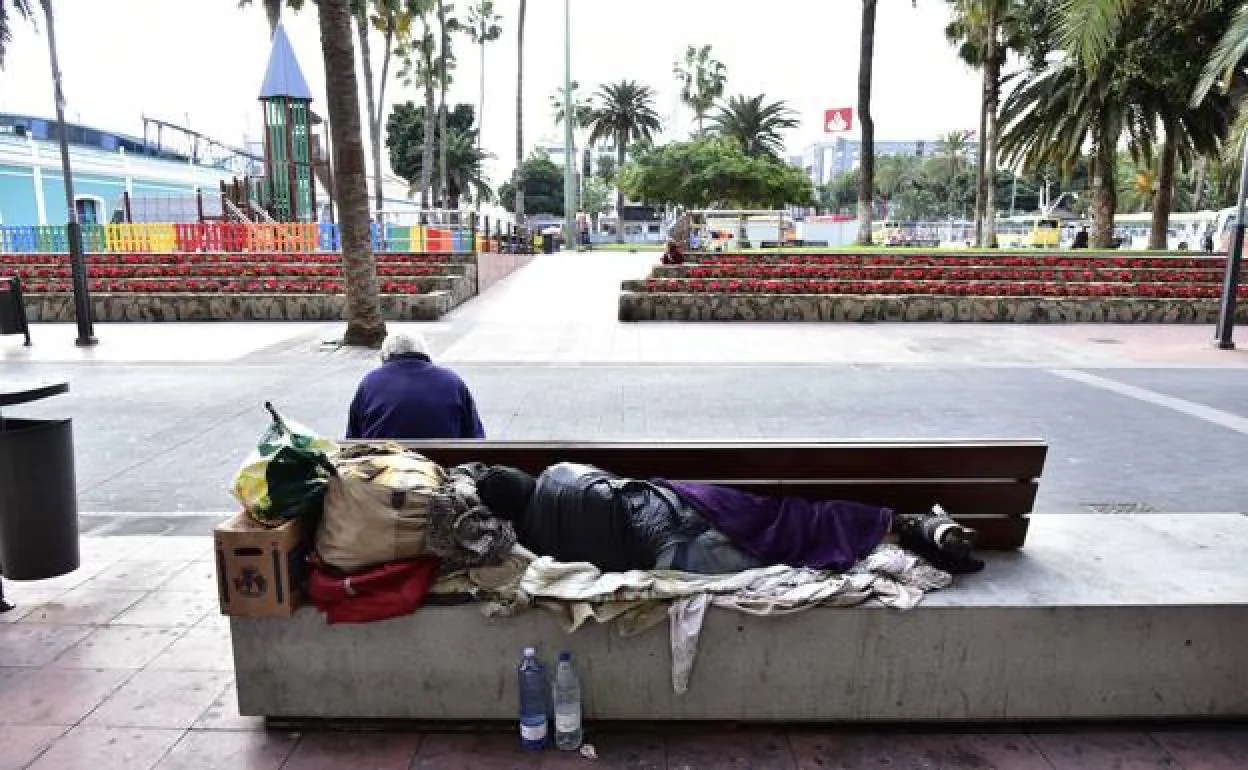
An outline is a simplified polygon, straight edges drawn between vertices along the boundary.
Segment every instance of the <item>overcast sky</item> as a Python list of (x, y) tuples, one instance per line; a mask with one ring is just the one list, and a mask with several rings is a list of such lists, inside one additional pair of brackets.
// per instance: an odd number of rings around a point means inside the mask
[[(764, 94), (787, 102), (801, 114), (802, 126), (787, 138), (790, 155), (821, 138), (823, 109), (856, 104), (860, 0), (773, 0), (760, 4), (736, 0), (573, 0), (573, 77), (585, 88), (620, 79), (638, 79), (659, 91), (658, 110), (682, 137), (692, 128), (692, 118), (680, 105), (671, 67), (687, 45), (711, 43), (728, 70), (728, 93)], [(141, 114), (183, 123), (226, 142), (239, 143), (244, 135), (258, 136), (260, 113), (256, 100), (268, 54), (268, 28), (261, 8), (238, 10), (236, 0), (54, 0), (68, 119), (123, 132), (141, 133)], [(946, 132), (977, 127), (978, 76), (959, 61), (943, 34), (948, 12), (944, 0), (879, 0), (873, 106), (878, 139), (934, 138)], [(530, 0), (526, 33), (525, 80), (525, 144), (557, 137), (549, 98), (563, 81), (563, 1)], [(516, 0), (495, 0), (506, 27), (503, 39), (487, 48), (483, 143), (496, 156), (490, 174), (496, 183), (511, 168), (515, 145)], [(0, 82), (0, 111), (51, 115), (53, 111), (46, 41), (42, 29), (18, 23)], [(287, 17), (288, 30), (314, 95), (325, 91), (315, 8)], [(465, 38), (457, 42), (460, 61), (450, 98), (477, 104), (479, 88), (479, 51)], [(422, 99), (415, 91), (391, 81), (386, 101)], [(323, 97), (313, 107), (323, 112)]]

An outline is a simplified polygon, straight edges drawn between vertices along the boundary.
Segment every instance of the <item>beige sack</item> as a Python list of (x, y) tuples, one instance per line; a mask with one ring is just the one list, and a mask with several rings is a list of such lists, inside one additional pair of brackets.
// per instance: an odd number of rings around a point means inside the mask
[(339, 473), (330, 479), (325, 499), (324, 512), (317, 534), (317, 552), (324, 563), (346, 571), (356, 571), (392, 561), (419, 556), (424, 552), (431, 498), (446, 480), (440, 466), (417, 453), (408, 451), (396, 444), (354, 446), (333, 461)]

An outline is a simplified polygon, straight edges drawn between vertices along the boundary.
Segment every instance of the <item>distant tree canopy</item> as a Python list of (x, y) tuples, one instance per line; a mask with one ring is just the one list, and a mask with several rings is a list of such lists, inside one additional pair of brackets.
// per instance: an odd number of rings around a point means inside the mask
[[(564, 177), (563, 170), (551, 160), (547, 154), (539, 151), (532, 154), (523, 164), (524, 178), (524, 197), (526, 214), (560, 216), (564, 214)], [(506, 210), (513, 210), (516, 192), (514, 182), (510, 180), (501, 184), (498, 190), (499, 201)]]
[[(425, 106), (410, 102), (395, 104), (386, 124), (386, 146), (389, 151), (391, 166), (395, 173), (413, 185), (418, 184), (422, 169), (422, 157), (424, 141)], [(472, 105), (460, 104), (453, 107), (447, 115), (447, 133), (464, 135), (476, 141), (476, 110)], [(437, 156), (438, 138), (435, 120), (435, 164)]]
[(723, 137), (700, 137), (691, 141), (674, 143), (646, 150), (619, 171), (619, 186), (630, 198), (639, 199), (649, 204), (670, 204), (693, 208), (716, 207), (748, 207), (780, 208), (786, 205), (814, 205), (814, 193), (810, 181), (802, 170), (767, 155), (749, 157), (737, 141)]

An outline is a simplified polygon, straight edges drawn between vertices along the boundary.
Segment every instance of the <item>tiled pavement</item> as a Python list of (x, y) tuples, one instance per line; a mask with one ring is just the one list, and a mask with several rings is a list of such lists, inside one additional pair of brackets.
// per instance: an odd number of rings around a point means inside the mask
[(210, 540), (203, 537), (85, 537), (82, 567), (71, 575), (30, 583), (6, 583), (6, 591), (19, 609), (0, 616), (0, 769), (78, 770), (138, 770), (142, 768), (224, 768), (230, 770), (390, 769), (489, 770), (496, 768), (784, 768), (808, 770), (837, 768), (950, 769), (1182, 768), (1188, 770), (1240, 770), (1248, 766), (1248, 728), (1093, 728), (1029, 731), (918, 731), (812, 728), (726, 729), (697, 727), (590, 731), (598, 761), (552, 752), (533, 755), (521, 752), (513, 735), (486, 731), (447, 734), (266, 732), (259, 719), (239, 717), (235, 705), (228, 626), (216, 612)]

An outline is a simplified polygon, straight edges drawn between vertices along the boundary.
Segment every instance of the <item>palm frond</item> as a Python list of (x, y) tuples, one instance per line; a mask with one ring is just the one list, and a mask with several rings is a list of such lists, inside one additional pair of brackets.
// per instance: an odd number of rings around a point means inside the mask
[(10, 13), (10, 6), (15, 15), (23, 19), (31, 19), (31, 9), (29, 0), (0, 0), (0, 68), (4, 67), (5, 52), (12, 39), (12, 23), (13, 19)]
[(1225, 34), (1215, 47), (1192, 97), (1192, 105), (1198, 104), (1219, 82), (1230, 84), (1237, 69), (1248, 55), (1248, 3), (1237, 9)]
[(1123, 24), (1124, 19), (1135, 3), (1147, 0), (1061, 0), (1056, 7), (1061, 47), (1087, 67), (1097, 67), (1110, 50)]

